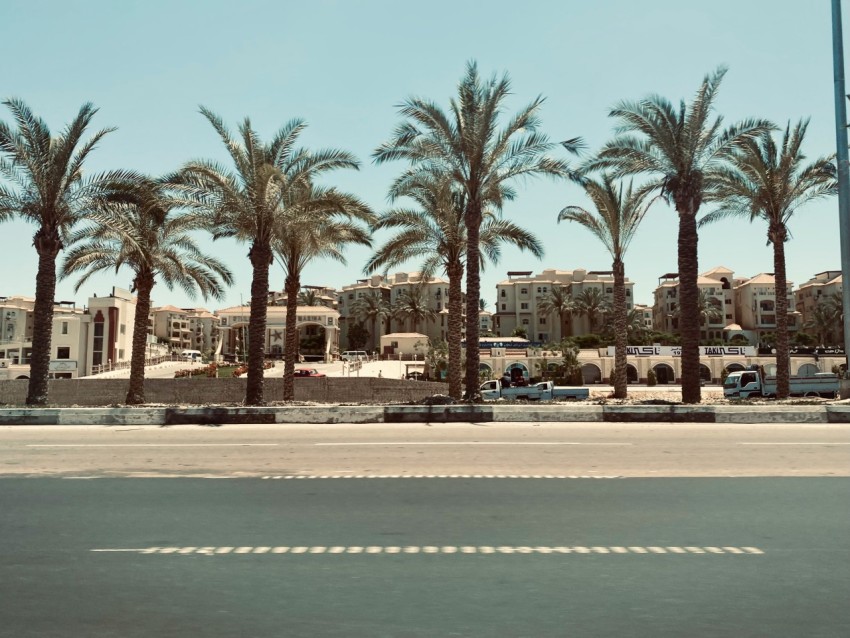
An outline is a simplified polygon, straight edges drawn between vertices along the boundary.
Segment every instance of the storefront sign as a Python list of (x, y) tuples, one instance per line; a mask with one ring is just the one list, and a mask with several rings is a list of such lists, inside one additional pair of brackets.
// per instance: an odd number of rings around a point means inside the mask
[[(756, 348), (752, 346), (699, 346), (700, 356), (756, 356)], [(660, 356), (681, 357), (681, 346), (627, 346), (627, 355), (640, 357), (647, 356)], [(607, 356), (615, 356), (615, 346), (608, 346), (607, 351)]]

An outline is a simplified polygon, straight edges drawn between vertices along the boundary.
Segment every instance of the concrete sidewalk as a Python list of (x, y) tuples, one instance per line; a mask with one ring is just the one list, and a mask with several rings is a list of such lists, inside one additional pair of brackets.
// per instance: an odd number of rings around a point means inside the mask
[(458, 405), (313, 406), (243, 407), (131, 407), (107, 408), (0, 408), (0, 425), (149, 425), (262, 423), (271, 424), (387, 423), (508, 422), (626, 422), (773, 423), (850, 423), (850, 405), (840, 404), (810, 406), (790, 405), (761, 406), (699, 405), (586, 405), (574, 403), (505, 405), (492, 404)]

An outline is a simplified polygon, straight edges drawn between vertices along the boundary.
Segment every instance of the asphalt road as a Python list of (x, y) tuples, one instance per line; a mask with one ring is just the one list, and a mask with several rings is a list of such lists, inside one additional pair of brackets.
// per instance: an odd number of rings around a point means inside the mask
[(626, 636), (843, 637), (850, 635), (850, 428), (841, 425), (557, 424), (358, 425), (354, 426), (234, 426), (215, 428), (6, 427), (0, 436), (0, 637), (243, 637)]
[(0, 602), (0, 636), (172, 637), (201, 636), (652, 636), (847, 636), (850, 632), (850, 523), (847, 516), (850, 480), (809, 478), (544, 480), (540, 479), (405, 479), (292, 481), (173, 479), (106, 479), (85, 481), (10, 478), (0, 481)]
[(0, 476), (260, 477), (363, 476), (604, 476), (661, 477), (814, 476), (850, 476), (850, 426), (843, 424), (711, 424), (483, 423), (465, 424), (279, 425), (205, 427), (201, 426), (148, 427), (116, 426), (0, 427)]

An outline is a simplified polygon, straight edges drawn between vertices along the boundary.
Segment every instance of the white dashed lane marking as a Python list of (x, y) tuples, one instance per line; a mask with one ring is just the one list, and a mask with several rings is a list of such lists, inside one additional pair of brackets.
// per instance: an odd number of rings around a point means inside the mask
[(433, 478), (444, 479), (448, 478), (455, 479), (621, 479), (626, 477), (614, 475), (531, 475), (521, 475), (461, 474), (381, 474), (359, 475), (348, 474), (346, 475), (272, 475), (260, 477), (265, 480), (299, 480), (322, 479), (414, 479)]
[(475, 545), (453, 546), (372, 546), (248, 546), (196, 547), (98, 548), (89, 551), (99, 553), (131, 553), (148, 555), (157, 554), (201, 555), (214, 556), (237, 554), (327, 554), (332, 555), (349, 554), (386, 555), (407, 554), (480, 554), (484, 555), (503, 554), (569, 554), (586, 555), (595, 554), (618, 555), (650, 555), (654, 554), (689, 555), (764, 555), (764, 551), (755, 547), (712, 546), (708, 547), (687, 546), (683, 547), (675, 546), (537, 546), (479, 546)]

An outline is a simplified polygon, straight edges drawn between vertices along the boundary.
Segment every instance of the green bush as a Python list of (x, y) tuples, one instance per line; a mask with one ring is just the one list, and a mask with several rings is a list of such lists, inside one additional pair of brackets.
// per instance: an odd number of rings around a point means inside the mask
[(653, 369), (649, 369), (648, 373), (647, 374), (647, 385), (649, 386), (653, 386), (657, 385), (657, 378), (655, 373)]

